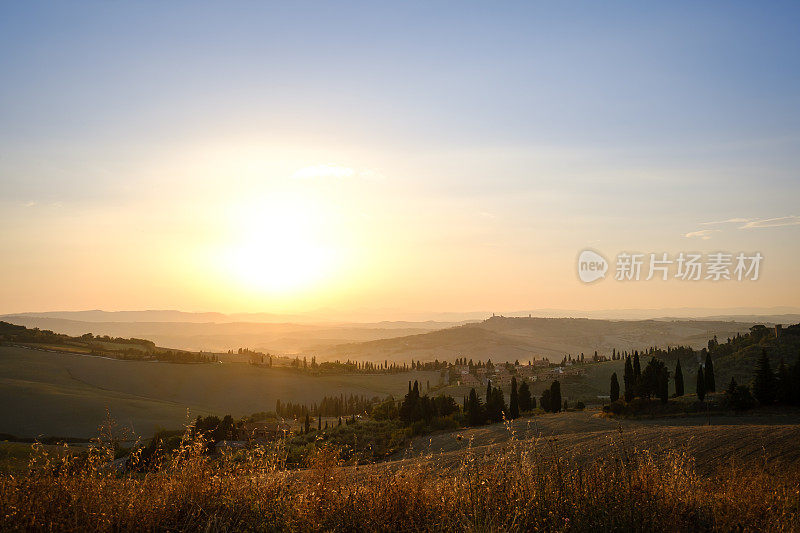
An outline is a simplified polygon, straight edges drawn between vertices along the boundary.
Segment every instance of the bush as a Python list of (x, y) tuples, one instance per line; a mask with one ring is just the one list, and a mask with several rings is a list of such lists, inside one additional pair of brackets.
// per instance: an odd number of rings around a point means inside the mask
[(737, 410), (748, 410), (755, 406), (755, 400), (748, 386), (738, 385), (733, 378), (725, 393), (725, 400), (728, 407)]

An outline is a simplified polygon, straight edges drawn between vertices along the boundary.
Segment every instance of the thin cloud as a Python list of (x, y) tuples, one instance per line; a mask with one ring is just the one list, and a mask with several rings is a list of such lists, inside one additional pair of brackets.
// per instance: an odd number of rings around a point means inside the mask
[(715, 225), (733, 223), (746, 223), (750, 222), (755, 219), (739, 218), (730, 218), (730, 219), (719, 221), (704, 222), (700, 225)]
[(377, 181), (385, 178), (382, 174), (372, 169), (358, 170), (346, 166), (335, 164), (322, 164), (305, 167), (300, 169), (293, 174), (293, 178), (298, 179), (321, 179), (340, 180), (356, 178), (366, 180)]
[(793, 215), (787, 216), (768, 219), (763, 219), (751, 220), (738, 229), (764, 228), (800, 225), (800, 216)]
[(323, 164), (305, 167), (294, 173), (294, 178), (299, 179), (338, 179), (351, 178), (356, 175), (355, 169), (339, 165), (331, 164)]
[(715, 232), (719, 232), (722, 230), (714, 230), (706, 229), (687, 233), (686, 232), (685, 237), (690, 238), (699, 238), (703, 240), (709, 240)]

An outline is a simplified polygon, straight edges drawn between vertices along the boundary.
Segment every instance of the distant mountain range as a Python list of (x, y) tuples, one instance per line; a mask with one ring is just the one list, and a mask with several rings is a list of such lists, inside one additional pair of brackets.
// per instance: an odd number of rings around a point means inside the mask
[(709, 319), (662, 318), (647, 320), (606, 320), (582, 318), (508, 317), (497, 316), (481, 321), (368, 322), (286, 323), (232, 320), (244, 317), (255, 318), (263, 315), (226, 315), (219, 313), (186, 313), (178, 311), (81, 311), (77, 312), (31, 313), (1, 316), (2, 320), (32, 328), (37, 327), (71, 335), (92, 334), (150, 339), (160, 346), (196, 351), (224, 352), (242, 347), (271, 353), (315, 355), (320, 359), (389, 360), (400, 362), (414, 360), (452, 359), (458, 356), (484, 360), (488, 358), (498, 361), (547, 357), (558, 361), (565, 355), (592, 354), (595, 350), (606, 356), (613, 350), (644, 349), (651, 346), (690, 345), (699, 349), (715, 334), (722, 340), (739, 332), (745, 332), (754, 324), (791, 324), (800, 322), (800, 314), (754, 315), (723, 314)]
[(551, 308), (507, 311), (437, 312), (408, 312), (392, 309), (364, 309), (349, 311), (325, 309), (293, 314), (277, 313), (238, 313), (228, 314), (216, 312), (188, 312), (173, 310), (106, 311), (100, 310), (32, 312), (7, 314), (3, 316), (63, 319), (86, 322), (163, 322), (218, 323), (244, 322), (255, 323), (334, 324), (378, 324), (382, 327), (405, 326), (422, 323), (460, 323), (483, 320), (495, 314), (512, 317), (573, 318), (587, 318), (611, 320), (679, 319), (733, 320), (744, 321), (773, 321), (777, 320), (792, 321), (792, 317), (800, 317), (800, 307), (783, 306), (767, 308), (742, 307), (738, 308), (692, 308), (614, 309), (588, 311)]
[[(32, 328), (37, 328), (77, 336), (87, 333), (128, 338), (133, 337), (151, 340), (160, 346), (193, 351), (209, 351), (224, 352), (242, 347), (275, 353), (296, 353), (310, 351), (338, 344), (365, 341), (423, 333), (462, 324), (462, 322), (389, 322), (357, 324), (306, 324), (300, 323), (177, 321), (88, 321), (23, 314), (1, 316), (0, 320)], [(112, 315), (117, 319), (127, 315)], [(141, 318), (147, 315), (136, 315)]]

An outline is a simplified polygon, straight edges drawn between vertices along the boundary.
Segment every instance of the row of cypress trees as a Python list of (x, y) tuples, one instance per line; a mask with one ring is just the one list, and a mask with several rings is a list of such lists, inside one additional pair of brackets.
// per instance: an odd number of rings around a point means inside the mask
[[(473, 387), (464, 402), (464, 410), (467, 425), (474, 426), (501, 421), (504, 416), (508, 419), (518, 418), (522, 412), (530, 411), (536, 407), (536, 398), (532, 396), (528, 383), (524, 379), (518, 388), (516, 377), (512, 378), (509, 404), (506, 406), (504, 394), (501, 388), (492, 386), (491, 380), (487, 384), (485, 402), (482, 401)], [(547, 411), (556, 412), (561, 410), (562, 401), (560, 383), (556, 380), (543, 392), (540, 402), (540, 406)]]
[[(753, 397), (762, 405), (769, 405), (776, 402), (788, 405), (800, 405), (800, 359), (790, 367), (781, 360), (777, 371), (772, 370), (766, 349), (762, 349), (762, 353), (757, 363), (752, 390)], [(641, 373), (638, 353), (635, 353), (633, 359), (626, 357), (624, 380), (625, 385), (624, 398), (628, 402), (637, 396), (648, 396), (648, 381), (647, 370)], [(699, 366), (696, 376), (696, 394), (699, 400), (703, 401), (708, 393), (717, 391), (713, 360), (709, 351), (703, 349), (701, 353), (705, 353), (705, 364)], [(684, 396), (684, 379), (680, 359), (677, 359), (674, 375), (675, 397)], [(620, 386), (617, 375), (613, 373), (611, 377), (610, 390), (610, 398), (613, 403), (620, 398)], [(733, 378), (726, 391), (729, 396), (741, 394), (741, 387)], [(662, 374), (657, 395), (665, 402), (666, 394), (663, 388), (666, 382)], [(653, 359), (648, 365), (663, 366), (662, 362)]]
[[(654, 395), (666, 403), (668, 396), (669, 372), (666, 367), (665, 363), (658, 359), (652, 358), (643, 372), (641, 368), (638, 351), (631, 357), (626, 357), (623, 379), (624, 383), (624, 401), (629, 402), (635, 397), (641, 397), (648, 398)], [(716, 386), (713, 362), (710, 354), (704, 350), (706, 354), (705, 364), (698, 368), (696, 387), (698, 397), (702, 402), (707, 392), (716, 392)], [(681, 396), (685, 394), (684, 379), (680, 360), (678, 358), (673, 376), (675, 387), (675, 396)], [(612, 402), (617, 401), (620, 396), (620, 385), (616, 372), (611, 375), (610, 392), (610, 398)]]

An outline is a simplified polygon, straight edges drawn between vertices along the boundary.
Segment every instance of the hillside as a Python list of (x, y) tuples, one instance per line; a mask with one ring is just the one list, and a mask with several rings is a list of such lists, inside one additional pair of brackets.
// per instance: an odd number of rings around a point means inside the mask
[(591, 354), (595, 351), (607, 356), (613, 350), (640, 350), (651, 346), (686, 345), (699, 349), (706, 345), (709, 338), (716, 336), (721, 339), (748, 331), (753, 323), (714, 321), (688, 320), (663, 321), (659, 320), (623, 321), (564, 318), (519, 318), (493, 317), (484, 321), (427, 333), (395, 338), (337, 345), (331, 348), (320, 350), (319, 355), (325, 358), (368, 360), (388, 359), (398, 361), (446, 359), (451, 360), (458, 356), (479, 360), (510, 361), (545, 357), (558, 362), (567, 354)]
[(106, 417), (106, 407), (121, 425), (131, 426), (138, 435), (149, 436), (158, 428), (180, 428), (198, 414), (231, 414), (237, 417), (275, 409), (276, 400), (316, 403), (324, 396), (356, 394), (370, 396), (403, 395), (409, 379), (438, 380), (439, 372), (422, 372), (370, 375), (341, 374), (314, 376), (285, 369), (270, 369), (239, 363), (189, 365), (155, 362), (117, 360), (85, 355), (47, 352), (19, 347), (0, 346), (0, 432), (27, 438), (39, 435), (70, 437), (90, 437), (96, 435), (98, 426)]

